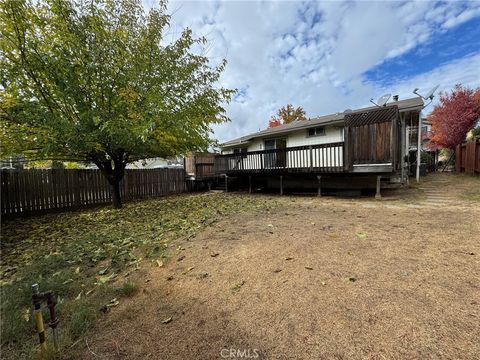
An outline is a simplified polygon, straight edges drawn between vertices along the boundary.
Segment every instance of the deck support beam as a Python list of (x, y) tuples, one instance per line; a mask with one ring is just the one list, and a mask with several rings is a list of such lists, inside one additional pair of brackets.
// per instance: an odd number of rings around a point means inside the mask
[(377, 176), (376, 183), (376, 190), (375, 199), (380, 200), (381, 198), (381, 189), (380, 191), (381, 185), (381, 176)]
[(322, 176), (318, 175), (317, 177), (318, 181), (318, 189), (317, 196), (319, 197), (323, 196), (321, 194), (321, 180)]
[(280, 176), (280, 195), (283, 195), (283, 176)]
[(249, 181), (249, 192), (251, 195), (252, 191), (252, 177), (250, 176), (248, 177)]

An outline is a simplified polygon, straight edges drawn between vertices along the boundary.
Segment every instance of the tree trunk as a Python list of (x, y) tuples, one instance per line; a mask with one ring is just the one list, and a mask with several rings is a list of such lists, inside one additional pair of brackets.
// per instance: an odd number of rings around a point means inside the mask
[(120, 191), (120, 180), (115, 180), (111, 182), (110, 181), (112, 200), (113, 207), (117, 209), (122, 208), (122, 205)]
[(109, 159), (105, 159), (101, 160), (96, 156), (91, 156), (91, 160), (95, 163), (107, 180), (110, 185), (111, 191), (112, 201), (113, 207), (118, 209), (122, 207), (122, 204), (120, 192), (120, 183), (123, 178), (125, 173), (125, 169), (128, 157), (121, 153), (115, 158)]

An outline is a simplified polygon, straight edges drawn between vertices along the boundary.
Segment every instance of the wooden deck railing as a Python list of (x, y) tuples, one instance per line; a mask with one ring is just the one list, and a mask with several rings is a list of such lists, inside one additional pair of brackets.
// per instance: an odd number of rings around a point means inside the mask
[(334, 173), (343, 172), (344, 168), (344, 142), (332, 143), (308, 146), (291, 147), (282, 149), (276, 149), (233, 154), (218, 155), (215, 159), (215, 172), (218, 174), (227, 173), (250, 173), (273, 172), (300, 172), (323, 173)]

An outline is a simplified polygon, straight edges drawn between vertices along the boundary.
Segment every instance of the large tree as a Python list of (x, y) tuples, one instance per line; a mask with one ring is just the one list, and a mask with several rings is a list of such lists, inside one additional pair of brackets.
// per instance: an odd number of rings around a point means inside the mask
[(474, 90), (457, 84), (454, 89), (449, 93), (441, 94), (439, 104), (435, 106), (428, 118), (432, 125), (432, 135), (430, 141), (430, 146), (434, 148), (444, 148), (453, 149), (459, 144), (465, 141), (466, 134), (473, 128), (480, 118), (480, 87)]
[(105, 176), (112, 188), (112, 199), (115, 207), (121, 207), (119, 186), (127, 163), (150, 157), (168, 157), (196, 150), (203, 150), (213, 143), (211, 125), (228, 120), (223, 105), (230, 100), (233, 91), (215, 85), (226, 64), (225, 60), (215, 66), (210, 65), (209, 59), (199, 53), (205, 44), (205, 38), (193, 38), (191, 30), (185, 29), (177, 39), (168, 44), (166, 34), (170, 19), (166, 11), (166, 2), (162, 2), (146, 14), (140, 0), (95, 0), (85, 1), (63, 0), (2, 0), (0, 7), (0, 132), (3, 155), (22, 153), (26, 158), (43, 158), (94, 162)]
[(281, 107), (277, 112), (276, 116), (272, 116), (267, 127), (272, 128), (278, 126), (282, 124), (288, 124), (294, 121), (300, 121), (307, 120), (305, 110), (301, 107), (294, 108), (292, 104), (288, 104), (288, 105)]

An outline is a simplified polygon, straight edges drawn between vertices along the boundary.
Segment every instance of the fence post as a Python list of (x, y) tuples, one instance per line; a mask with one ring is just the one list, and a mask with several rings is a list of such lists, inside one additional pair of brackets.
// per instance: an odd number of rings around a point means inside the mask
[(125, 171), (123, 179), (124, 195), (124, 199), (127, 200), (125, 201), (130, 200), (130, 196), (129, 179), (129, 173), (128, 169), (125, 169)]
[(462, 145), (460, 144), (458, 145), (457, 146), (455, 152), (455, 168), (456, 173), (461, 173), (462, 159)]
[(471, 175), (475, 175), (475, 171), (477, 160), (476, 162), (477, 155), (478, 157), (477, 150), (477, 141), (474, 140), (467, 144), (467, 148), (469, 147), (470, 149), (466, 149), (466, 150), (468, 161), (466, 159), (466, 166), (470, 167), (469, 168), (468, 171)]
[(79, 207), (81, 205), (80, 196), (80, 184), (79, 182), (80, 170), (76, 169), (74, 175), (73, 184), (75, 193), (74, 194), (74, 203), (76, 207)]

